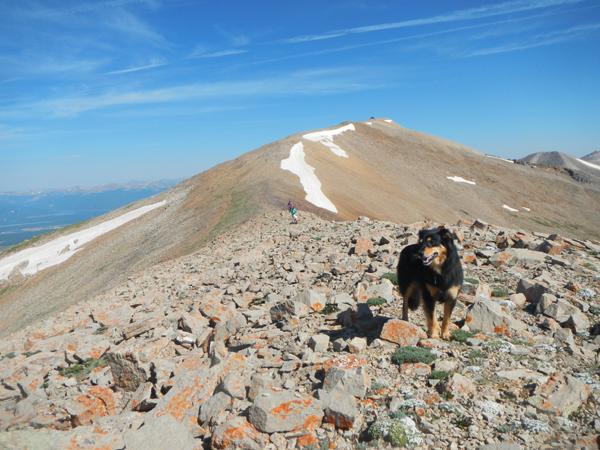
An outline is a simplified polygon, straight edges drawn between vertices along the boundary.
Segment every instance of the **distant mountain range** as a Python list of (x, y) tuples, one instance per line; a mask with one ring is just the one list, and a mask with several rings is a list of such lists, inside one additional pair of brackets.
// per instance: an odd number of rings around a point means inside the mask
[(160, 180), (147, 182), (137, 181), (93, 187), (76, 187), (64, 189), (42, 190), (33, 190), (17, 192), (0, 192), (0, 248), (17, 244), (38, 235), (93, 218), (128, 204), (152, 196), (169, 188), (183, 180)]
[(520, 162), (564, 168), (570, 171), (576, 171), (570, 174), (579, 181), (590, 181), (584, 174), (595, 178), (595, 182), (600, 181), (600, 152), (595, 152), (581, 158), (577, 158), (570, 155), (558, 152), (538, 152), (527, 156), (517, 161)]

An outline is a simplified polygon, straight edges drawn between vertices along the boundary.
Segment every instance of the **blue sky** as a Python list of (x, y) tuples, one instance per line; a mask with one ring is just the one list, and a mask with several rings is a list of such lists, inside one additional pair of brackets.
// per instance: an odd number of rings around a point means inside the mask
[(293, 133), (376, 117), (388, 117), (405, 127), (453, 140), (482, 152), (516, 159), (537, 151), (559, 151), (579, 157), (600, 149), (600, 3), (596, 0), (457, 1), (451, 0), (306, 1), (82, 0), (31, 1), (27, 0), (3, 0), (0, 31), (0, 191), (88, 186), (124, 181), (187, 177)]

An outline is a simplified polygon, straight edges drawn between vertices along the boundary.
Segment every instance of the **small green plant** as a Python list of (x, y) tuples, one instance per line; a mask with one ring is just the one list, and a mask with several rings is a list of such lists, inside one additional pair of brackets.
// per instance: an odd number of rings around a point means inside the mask
[(399, 410), (393, 411), (388, 414), (388, 416), (392, 419), (402, 419), (406, 417), (406, 411), (401, 409)]
[(368, 299), (366, 303), (371, 306), (380, 306), (388, 302), (387, 301), (387, 300), (381, 297), (376, 297)]
[(593, 264), (588, 262), (588, 263), (583, 264), (583, 268), (584, 267), (590, 270), (597, 272), (598, 270), (598, 268)]
[(496, 427), (496, 430), (500, 433), (515, 434), (519, 431), (519, 427), (513, 422), (512, 423), (505, 425), (501, 425)]
[(266, 301), (267, 296), (265, 295), (262, 297), (258, 297), (253, 299), (250, 303), (252, 305), (260, 305), (265, 303)]
[(102, 327), (97, 328), (93, 334), (96, 335), (101, 335), (105, 333), (108, 329), (108, 327), (104, 326), (100, 326)]
[(469, 331), (458, 329), (459, 330), (454, 330), (451, 334), (451, 338), (452, 340), (464, 343), (469, 339), (474, 337), (473, 333)]
[(75, 364), (75, 365), (65, 368), (60, 371), (60, 375), (66, 377), (72, 377), (76, 376), (80, 374), (84, 371), (85, 367), (81, 364)]
[(42, 350), (37, 350), (33, 352), (29, 351), (27, 351), (22, 353), (25, 357), (29, 357), (42, 352), (40, 351)]
[(463, 416), (461, 417), (460, 417), (455, 420), (455, 424), (459, 427), (463, 429), (465, 429), (472, 425), (473, 422), (471, 417), (467, 416)]
[(452, 372), (441, 370), (435, 370), (430, 373), (430, 378), (432, 379), (443, 380), (447, 378), (451, 375)]
[(446, 400), (452, 400), (454, 397), (454, 395), (448, 391), (444, 391), (442, 394), (442, 397)]
[(500, 289), (496, 290), (493, 290), (491, 294), (493, 298), (494, 297), (508, 297), (509, 293), (506, 290)]
[(80, 380), (93, 371), (96, 367), (104, 367), (108, 365), (108, 360), (106, 356), (102, 356), (101, 358), (97, 359), (90, 358), (83, 361), (82, 363), (73, 365), (69, 367), (63, 369), (59, 372), (61, 376), (68, 377), (74, 377), (78, 380)]
[(318, 311), (320, 314), (327, 315), (334, 313), (339, 311), (339, 307), (337, 305), (333, 304), (329, 303), (331, 304), (328, 304), (323, 308), (319, 311)]
[(465, 278), (464, 281), (466, 282), (474, 285), (479, 284), (479, 281), (477, 279), (471, 278)]
[(318, 441), (319, 449), (320, 450), (329, 450), (330, 446), (330, 440), (328, 439), (323, 439)]
[(43, 389), (47, 389), (49, 386), (47, 382), (44, 382), (40, 387)]
[(429, 364), (435, 360), (436, 356), (429, 351), (425, 349), (409, 346), (399, 348), (392, 354), (391, 359), (394, 364), (401, 365), (407, 363), (422, 363)]
[(5, 355), (5, 358), (12, 359), (16, 357), (16, 356), (15, 352), (10, 352)]
[(477, 350), (470, 352), (467, 356), (467, 357), (471, 362), (472, 363), (478, 359), (485, 358), (486, 358), (488, 357), (487, 353), (484, 352), (479, 350)]
[(376, 382), (372, 382), (371, 387), (372, 390), (375, 391), (383, 389), (387, 389), (388, 387), (386, 384), (378, 382), (374, 381)]
[(368, 434), (371, 439), (376, 441), (382, 439), (395, 447), (405, 447), (408, 443), (408, 438), (404, 426), (400, 420), (382, 418), (374, 423), (368, 430)]
[(394, 285), (398, 285), (397, 273), (387, 273), (383, 275), (382, 274), (381, 278), (390, 280)]

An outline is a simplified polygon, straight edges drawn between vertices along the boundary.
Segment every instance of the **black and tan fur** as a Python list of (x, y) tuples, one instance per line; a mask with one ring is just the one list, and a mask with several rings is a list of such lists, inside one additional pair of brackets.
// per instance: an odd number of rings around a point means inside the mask
[[(423, 229), (419, 233), (419, 243), (407, 246), (402, 250), (397, 268), (399, 290), (403, 298), (403, 311), (402, 320), (408, 321), (408, 309), (415, 310), (421, 304), (426, 317), (429, 338), (438, 339), (441, 331), (442, 338), (447, 340), (451, 338), (449, 327), (451, 314), (456, 304), (457, 298), (463, 283), (463, 272), (458, 253), (451, 234), (446, 228), (430, 230)], [(444, 314), (441, 328), (438, 323), (434, 308), (438, 302), (444, 304)]]

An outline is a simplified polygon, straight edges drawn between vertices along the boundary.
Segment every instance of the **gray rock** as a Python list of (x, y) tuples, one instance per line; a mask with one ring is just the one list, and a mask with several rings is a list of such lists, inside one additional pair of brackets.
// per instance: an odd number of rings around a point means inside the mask
[(549, 288), (542, 284), (538, 282), (526, 279), (520, 279), (516, 289), (516, 293), (524, 294), (527, 300), (532, 303), (538, 303), (544, 293), (549, 293)]
[(285, 432), (295, 430), (303, 426), (308, 420), (312, 420), (320, 422), (323, 416), (322, 401), (307, 395), (302, 395), (288, 391), (277, 392), (271, 391), (262, 391), (256, 398), (249, 411), (249, 421), (255, 428), (264, 433)]
[(528, 398), (528, 403), (532, 406), (536, 408), (538, 412), (550, 415), (558, 415), (567, 417), (586, 401), (591, 391), (591, 389), (585, 382), (564, 373), (559, 373), (551, 378), (544, 384), (536, 388), (534, 396)]
[(323, 384), (323, 389), (329, 392), (336, 390), (340, 390), (355, 397), (364, 398), (368, 389), (369, 384), (369, 380), (363, 367), (348, 369), (344, 369), (333, 365), (327, 372)]
[(295, 297), (294, 301), (305, 304), (313, 310), (315, 311), (319, 311), (325, 307), (327, 303), (326, 297), (320, 293), (316, 291), (312, 290), (305, 290), (299, 294)]
[(549, 294), (543, 294), (541, 299), (536, 308), (536, 312), (549, 316), (558, 321), (562, 317), (566, 315), (576, 314), (581, 314), (578, 308), (573, 306), (565, 300), (559, 299)]
[[(324, 422), (334, 424), (339, 429), (348, 429), (352, 428), (357, 417), (358, 413), (355, 397), (349, 394), (335, 390), (330, 393), (319, 389), (321, 393), (319, 397), (323, 402), (324, 414)], [(324, 397), (322, 400), (320, 396)]]
[(135, 355), (130, 352), (122, 351), (115, 351), (107, 354), (107, 356), (114, 380), (116, 388), (126, 391), (136, 391), (140, 384), (146, 382), (149, 374), (149, 367), (139, 361)]
[(341, 352), (345, 350), (348, 346), (348, 344), (345, 339), (341, 338), (337, 339), (333, 342), (333, 350), (336, 352)]
[(340, 310), (344, 310), (355, 305), (356, 301), (347, 293), (342, 293), (333, 297), (332, 302), (333, 304), (337, 305)]
[(545, 314), (545, 310), (546, 311), (550, 312), (550, 306), (558, 299), (554, 295), (547, 293), (543, 293), (540, 297), (536, 303), (536, 314)]
[(223, 392), (218, 392), (213, 395), (206, 401), (200, 405), (199, 413), (198, 418), (199, 423), (205, 423), (222, 411), (230, 408), (232, 404), (232, 400), (231, 397)]
[(183, 422), (177, 421), (170, 413), (165, 415), (147, 420), (142, 427), (136, 430), (129, 430), (125, 433), (123, 438), (128, 450), (147, 450), (150, 446), (154, 450), (190, 449), (194, 448), (199, 444), (194, 439), (189, 427)]
[(365, 338), (355, 337), (348, 344), (348, 349), (350, 353), (359, 353), (364, 350), (367, 346), (367, 341)]
[(478, 450), (520, 450), (522, 449), (521, 445), (520, 445), (516, 443), (496, 443), (492, 444), (489, 444), (481, 446), (480, 446)]
[(569, 328), (559, 328), (554, 334), (554, 339), (561, 343), (572, 345), (575, 345), (573, 337), (573, 334)]
[(578, 311), (572, 313), (568, 316), (567, 320), (562, 323), (562, 326), (571, 329), (572, 332), (576, 333), (588, 330), (591, 326), (589, 320), (586, 315)]
[(282, 320), (283, 318), (292, 316), (303, 317), (309, 314), (310, 310), (308, 306), (303, 303), (298, 302), (289, 300), (277, 304), (270, 309), (271, 318), (274, 322)]
[(315, 352), (323, 352), (327, 351), (330, 339), (329, 336), (322, 334), (316, 334), (318, 335), (311, 336), (308, 343), (309, 347)]
[(511, 248), (495, 254), (495, 255), (490, 258), (490, 261), (494, 266), (499, 267), (503, 265), (520, 266), (545, 263), (545, 260), (547, 255), (543, 253), (525, 249)]
[(265, 375), (261, 375), (257, 374), (252, 376), (249, 390), (248, 391), (248, 399), (253, 402), (257, 396), (260, 392), (264, 390), (268, 390), (275, 386), (275, 382), (271, 374)]
[(519, 331), (528, 328), (525, 324), (519, 320), (514, 318), (504, 311), (502, 307), (496, 303), (486, 299), (474, 303), (469, 309), (467, 313), (466, 321), (470, 329), (479, 330), (485, 333), (495, 333), (503, 330), (497, 330), (501, 327), (507, 327), (511, 329)]
[(435, 370), (445, 371), (450, 372), (452, 372), (456, 370), (458, 365), (456, 361), (446, 360), (437, 360), (435, 363)]
[(147, 412), (153, 409), (156, 405), (156, 399), (151, 399), (152, 389), (153, 385), (149, 382), (140, 384), (140, 385), (131, 398), (128, 403), (126, 409), (133, 411)]
[(244, 399), (246, 395), (246, 387), (244, 381), (239, 373), (231, 373), (227, 374), (217, 389), (219, 391), (221, 391), (233, 398)]

